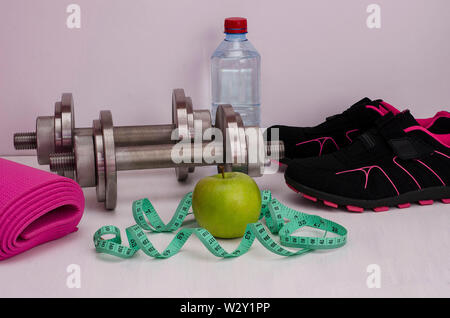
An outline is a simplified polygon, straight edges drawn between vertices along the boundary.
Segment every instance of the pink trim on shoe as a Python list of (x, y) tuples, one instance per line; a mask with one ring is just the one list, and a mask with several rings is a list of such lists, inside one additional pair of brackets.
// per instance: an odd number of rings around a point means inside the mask
[(384, 101), (381, 101), (380, 104), (382, 104), (387, 110), (391, 112), (395, 115), (399, 114), (400, 112), (399, 110), (390, 104)]
[(382, 116), (384, 116), (390, 112), (383, 108), (378, 108), (374, 106), (370, 105), (367, 105), (366, 108), (372, 109), (379, 113)]
[(421, 187), (417, 180), (402, 166), (398, 163), (397, 164), (396, 158), (397, 160), (397, 156), (396, 155), (393, 159), (393, 162), (398, 166), (412, 178), (420, 190), (421, 188)]
[(370, 173), (373, 168), (376, 168), (380, 170), (390, 182), (393, 187), (397, 193), (398, 196), (399, 194), (399, 192), (397, 188), (393, 182), (389, 177), (385, 171), (380, 167), (375, 165), (371, 166), (362, 167), (357, 169), (348, 170), (339, 172), (337, 172), (336, 175), (350, 172), (361, 171), (364, 173), (366, 178), (365, 183), (364, 189), (368, 188), (367, 187), (369, 176)]
[(379, 207), (373, 208), (374, 212), (381, 212), (388, 211), (389, 209), (389, 207), (385, 206), (381, 207)]
[(404, 130), (405, 133), (408, 133), (412, 131), (421, 131), (427, 134), (433, 138), (438, 142), (444, 146), (448, 148), (450, 148), (450, 134), (436, 134), (432, 133), (423, 127), (421, 126), (412, 126), (405, 129)]
[(349, 134), (353, 132), (359, 131), (359, 129), (352, 129), (354, 130), (350, 130), (346, 132), (346, 136), (348, 140), (352, 143), (354, 141), (350, 138)]
[(348, 211), (353, 212), (363, 212), (364, 210), (363, 208), (355, 206), (347, 205), (346, 207)]
[(380, 114), (381, 116), (385, 116), (386, 114), (391, 113), (395, 115), (399, 114), (400, 112), (399, 110), (390, 104), (383, 101), (381, 101), (378, 106), (378, 107), (371, 105), (366, 105), (366, 109), (367, 108), (374, 110)]
[(314, 142), (318, 142), (320, 146), (319, 156), (321, 156), (323, 149), (323, 147), (326, 141), (329, 140), (333, 141), (333, 142), (336, 147), (338, 151), (339, 149), (339, 147), (335, 141), (332, 137), (322, 137), (318, 138), (302, 142), (296, 144), (296, 146), (299, 146), (306, 143)]
[(438, 154), (439, 154), (449, 159), (450, 159), (450, 156), (447, 155), (441, 152), (437, 151), (434, 152)]
[(308, 200), (315, 202), (317, 202), (317, 198), (306, 194), (302, 194), (303, 197)]
[(299, 193), (299, 191), (292, 186), (290, 184), (286, 183), (288, 187), (292, 190), (297, 193)]
[(434, 117), (422, 119), (417, 119), (417, 121), (420, 125), (426, 129), (428, 129), (432, 126), (433, 126), (437, 119), (438, 120), (440, 118), (450, 118), (450, 113), (446, 111), (439, 111), (441, 112), (437, 112)]
[(440, 181), (445, 187), (446, 185), (439, 175), (431, 168), (420, 160), (419, 159), (415, 159), (416, 161), (420, 163), (432, 172)]
[(329, 201), (323, 200), (324, 205), (329, 206), (327, 207), (338, 208), (338, 204), (334, 203)]

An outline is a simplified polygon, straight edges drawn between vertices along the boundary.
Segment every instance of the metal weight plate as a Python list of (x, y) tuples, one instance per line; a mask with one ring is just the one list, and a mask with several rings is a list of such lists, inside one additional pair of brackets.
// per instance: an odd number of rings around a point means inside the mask
[[(62, 111), (61, 102), (56, 102), (55, 105), (54, 127), (54, 148), (55, 152), (60, 153), (65, 152), (65, 149), (63, 149), (62, 144)], [(73, 178), (73, 176), (71, 177), (71, 172), (69, 171), (57, 171), (57, 174), (66, 177)]]
[(115, 148), (112, 115), (110, 111), (100, 111), (100, 122), (102, 127), (103, 143), (104, 154), (105, 180), (106, 187), (105, 188), (106, 192), (105, 203), (105, 208), (109, 210), (113, 210), (116, 206), (117, 200), (117, 174), (116, 167)]
[(186, 104), (187, 120), (189, 136), (192, 137), (193, 137), (194, 129), (194, 119), (193, 106), (191, 97), (186, 97)]
[(242, 121), (236, 114), (231, 105), (219, 105), (216, 114), (215, 127), (221, 130), (224, 139), (223, 144), (224, 161), (225, 171), (232, 171), (233, 165), (240, 165), (244, 162), (245, 164), (246, 158), (245, 149), (242, 148), (246, 145), (241, 145), (242, 137), (245, 137), (245, 132), (238, 128), (243, 128)]
[(247, 173), (249, 176), (256, 177), (262, 176), (266, 157), (265, 154), (265, 149), (264, 138), (262, 132), (260, 128), (256, 126), (251, 126), (249, 127), (245, 127), (246, 140), (247, 150)]
[(73, 111), (73, 98), (71, 93), (63, 93), (60, 102), (55, 103), (55, 108), (54, 125), (55, 129), (54, 133), (55, 151), (58, 152), (72, 151), (73, 145), (74, 118)]
[[(194, 119), (193, 106), (191, 97), (186, 97), (187, 114), (188, 122), (189, 137), (192, 139), (194, 138), (195, 130), (194, 123)], [(188, 173), (193, 173), (195, 170), (195, 166), (189, 166), (188, 169)]]
[(211, 114), (209, 110), (197, 110), (195, 111), (194, 112), (194, 135), (198, 133), (201, 134), (203, 142), (204, 141), (209, 141), (212, 139), (210, 138), (205, 138), (204, 134), (206, 130), (212, 127), (211, 116)]
[(55, 152), (62, 152), (62, 129), (61, 124), (62, 126), (61, 115), (61, 102), (56, 102), (55, 105), (54, 126), (54, 144)]
[[(201, 163), (203, 160), (203, 142), (211, 140), (210, 136), (206, 137), (204, 135), (205, 130), (211, 127), (211, 116), (209, 110), (205, 110), (193, 111), (192, 116), (190, 116), (191, 105), (191, 101), (189, 97), (187, 99), (188, 118), (188, 122), (190, 133), (190, 138), (193, 146), (190, 151), (193, 151), (192, 158), (194, 161), (194, 163)], [(188, 166), (188, 172), (191, 173), (195, 171), (195, 167), (195, 165)]]
[(100, 120), (93, 120), (93, 127), (94, 149), (95, 152), (96, 182), (97, 183), (96, 188), (97, 202), (104, 202), (106, 198), (106, 194), (105, 171), (105, 164), (104, 155), (103, 140), (102, 129), (101, 125)]
[(38, 163), (42, 165), (50, 163), (49, 156), (51, 153), (55, 153), (55, 142), (54, 135), (55, 129), (53, 116), (41, 116), (36, 118), (36, 125), (37, 157)]
[[(177, 129), (176, 138), (178, 141), (183, 140), (189, 140), (190, 142), (190, 137), (188, 121), (189, 121), (188, 117), (187, 100), (183, 89), (174, 89), (172, 96), (172, 119), (175, 129)], [(188, 175), (189, 167), (175, 167), (176, 176), (178, 181), (183, 181), (187, 179)]]
[(239, 113), (235, 112), (235, 116), (238, 128), (237, 129), (237, 137), (239, 141), (236, 147), (240, 147), (238, 153), (239, 158), (237, 162), (232, 166), (232, 170), (242, 172), (248, 174), (248, 153), (247, 142), (246, 138), (245, 129), (242, 118)]
[(62, 147), (65, 149), (69, 149), (73, 147), (73, 133), (75, 124), (74, 121), (74, 102), (73, 97), (71, 93), (63, 93), (61, 99), (61, 121), (62, 143)]
[(76, 173), (76, 180), (79, 185), (83, 187), (92, 187), (96, 185), (96, 173), (95, 164), (94, 145), (93, 138), (92, 134), (88, 134), (82, 135), (77, 133), (74, 137), (74, 153), (75, 157)]

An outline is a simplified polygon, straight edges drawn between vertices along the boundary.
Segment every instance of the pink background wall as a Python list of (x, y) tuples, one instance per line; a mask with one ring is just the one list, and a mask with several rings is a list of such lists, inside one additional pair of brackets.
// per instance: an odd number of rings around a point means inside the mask
[[(262, 55), (262, 111), (263, 125), (278, 124), (306, 125), (318, 123), (326, 116), (340, 112), (361, 97), (381, 98), (401, 108), (409, 108), (418, 116), (429, 116), (450, 104), (450, 20), (450, 0), (280, 0), (276, 1), (250, 0), (154, 0), (38, 0), (0, 0), (0, 154), (13, 154), (12, 132), (33, 130), (36, 116), (53, 114), (53, 105), (63, 92), (74, 92), (77, 126), (90, 126), (100, 109), (112, 109), (115, 125), (165, 123), (171, 120), (171, 88), (182, 87), (192, 97), (196, 108), (210, 108), (209, 57), (223, 37), (223, 19), (228, 16), (246, 16), (249, 21), (249, 38)], [(81, 29), (67, 29), (66, 24), (66, 7), (72, 3), (81, 5)], [(373, 2), (381, 6), (381, 29), (368, 29), (366, 7)]]

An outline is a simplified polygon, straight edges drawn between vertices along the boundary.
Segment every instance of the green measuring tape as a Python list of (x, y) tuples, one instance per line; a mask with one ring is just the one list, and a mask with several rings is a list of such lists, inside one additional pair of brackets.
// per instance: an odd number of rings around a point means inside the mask
[[(134, 219), (138, 223), (125, 229), (130, 246), (122, 245), (120, 230), (116, 227), (111, 225), (102, 227), (96, 231), (93, 238), (96, 251), (124, 258), (130, 258), (139, 250), (152, 257), (159, 258), (168, 258), (178, 253), (181, 248), (192, 234), (196, 235), (208, 250), (215, 256), (226, 258), (236, 257), (245, 254), (250, 248), (256, 237), (266, 249), (276, 254), (287, 256), (299, 255), (317, 249), (331, 249), (341, 247), (346, 243), (347, 231), (343, 226), (315, 215), (310, 215), (296, 211), (282, 204), (277, 199), (272, 198), (270, 190), (261, 191), (262, 199), (262, 205), (259, 220), (265, 218), (266, 224), (271, 233), (280, 235), (280, 243), (275, 242), (268, 233), (261, 221), (248, 224), (243, 237), (239, 245), (233, 252), (229, 253), (221, 247), (217, 240), (204, 228), (188, 228), (182, 229), (178, 232), (165, 250), (161, 253), (157, 251), (143, 230), (151, 232), (172, 232), (178, 229), (182, 224), (187, 215), (192, 214), (190, 210), (192, 203), (192, 192), (185, 195), (179, 204), (173, 217), (167, 225), (163, 223), (150, 201), (146, 199), (134, 201), (132, 207)], [(321, 237), (307, 237), (290, 235), (295, 231), (306, 226), (322, 230), (325, 234)], [(282, 247), (301, 248), (294, 253)], [(103, 239), (102, 235), (113, 234), (113, 239)], [(334, 237), (326, 237), (328, 232), (335, 233)]]

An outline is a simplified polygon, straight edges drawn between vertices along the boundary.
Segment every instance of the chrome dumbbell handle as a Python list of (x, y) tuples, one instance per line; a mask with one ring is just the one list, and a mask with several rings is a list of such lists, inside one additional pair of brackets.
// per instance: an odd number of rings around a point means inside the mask
[[(190, 156), (183, 161), (178, 163), (173, 160), (172, 155), (173, 145), (171, 144), (124, 147), (116, 148), (116, 163), (118, 171), (151, 169), (183, 167), (198, 166), (217, 165), (210, 157), (203, 157), (204, 150), (209, 144), (205, 142), (201, 144), (196, 144), (192, 143), (186, 146), (191, 148), (189, 152)], [(211, 157), (220, 156), (223, 156), (222, 147), (215, 147)]]
[[(162, 144), (176, 142), (171, 140), (171, 135), (174, 128), (175, 128), (173, 124), (161, 124), (159, 125), (151, 125), (129, 126), (119, 126), (113, 127), (114, 133), (114, 142), (117, 147), (132, 145), (143, 145)], [(77, 135), (92, 135), (92, 128), (75, 128), (74, 133)]]
[[(201, 166), (208, 166), (219, 165), (223, 162), (217, 162), (216, 159), (224, 157), (223, 146), (219, 143), (216, 144), (208, 142), (204, 142), (201, 144), (196, 144), (192, 143), (184, 147), (185, 152), (189, 146), (188, 156), (180, 162), (173, 161), (173, 151), (174, 145), (170, 144), (123, 147), (116, 148), (116, 166), (118, 171), (139, 170), (166, 168)], [(280, 154), (280, 148), (283, 149), (283, 145), (279, 143), (268, 143), (264, 145), (264, 151), (266, 155), (270, 153), (276, 151)]]
[[(215, 161), (217, 157), (224, 158), (223, 147), (220, 143), (213, 146), (208, 141), (201, 144), (196, 144), (192, 143), (185, 146), (184, 150), (190, 147), (188, 158), (183, 158), (183, 162), (175, 162), (173, 159), (173, 144), (115, 147), (115, 158), (117, 171), (140, 170), (167, 168), (172, 168), (184, 166), (211, 166), (221, 164)], [(60, 153), (58, 154), (52, 154), (50, 158), (50, 169), (54, 171), (76, 170), (75, 153)], [(279, 142), (275, 143), (266, 143), (264, 150), (268, 157), (275, 151), (282, 154), (283, 144)], [(205, 150), (208, 146), (208, 154), (205, 156)]]

